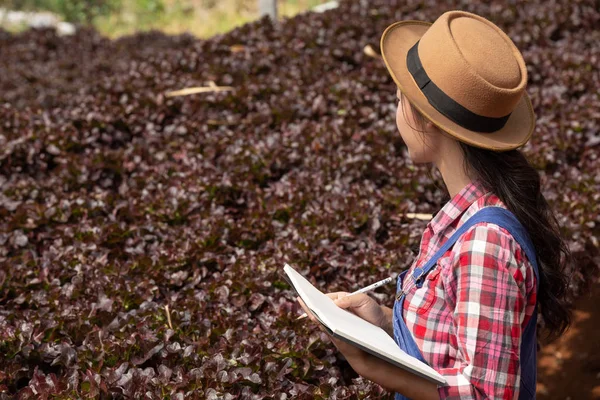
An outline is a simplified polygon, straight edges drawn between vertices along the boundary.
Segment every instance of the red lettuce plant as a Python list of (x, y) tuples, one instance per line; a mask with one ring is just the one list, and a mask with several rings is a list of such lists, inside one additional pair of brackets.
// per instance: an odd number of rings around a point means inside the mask
[[(384, 28), (398, 19), (435, 20), (442, 12), (455, 7), (482, 14), (503, 28), (522, 50), (529, 67), (529, 89), (539, 121), (534, 136), (523, 150), (541, 172), (546, 196), (557, 213), (576, 258), (572, 295), (598, 271), (600, 225), (599, 94), (600, 18), (596, 1), (453, 2), (375, 0), (342, 2), (339, 8), (322, 14), (304, 13), (275, 26), (266, 18), (205, 41), (184, 35), (172, 37), (152, 32), (111, 41), (88, 29), (69, 37), (58, 37), (51, 30), (34, 30), (15, 35), (0, 31), (0, 355), (0, 398), (123, 398), (128, 397), (234, 399), (391, 398), (389, 393), (356, 375), (315, 326), (293, 321), (300, 312), (293, 293), (278, 272), (289, 261), (324, 291), (352, 290), (405, 269), (414, 257), (425, 222), (402, 217), (407, 212), (435, 212), (447, 199), (444, 189), (427, 177), (426, 167), (410, 165), (394, 122), (395, 88), (381, 61), (363, 53), (367, 44), (377, 49)], [(164, 92), (206, 83), (233, 86), (234, 91), (170, 98)], [(373, 295), (391, 305), (392, 286)]]

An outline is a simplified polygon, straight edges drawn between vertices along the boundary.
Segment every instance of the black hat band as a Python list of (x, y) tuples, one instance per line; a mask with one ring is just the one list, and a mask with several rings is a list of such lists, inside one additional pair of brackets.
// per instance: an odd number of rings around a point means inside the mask
[(407, 66), (409, 71), (422, 92), (434, 108), (448, 118), (462, 127), (475, 132), (490, 133), (500, 130), (506, 123), (511, 114), (501, 117), (488, 117), (479, 115), (467, 109), (448, 96), (436, 85), (432, 82), (424, 69), (418, 54), (418, 42), (408, 51), (407, 58)]

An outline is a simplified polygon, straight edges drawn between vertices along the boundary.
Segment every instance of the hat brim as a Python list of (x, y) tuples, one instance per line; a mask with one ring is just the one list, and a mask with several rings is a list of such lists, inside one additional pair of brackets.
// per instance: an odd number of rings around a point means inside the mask
[(500, 130), (490, 133), (475, 132), (462, 127), (448, 118), (438, 111), (431, 105), (414, 80), (407, 67), (407, 54), (409, 50), (425, 33), (432, 24), (421, 21), (399, 21), (387, 27), (382, 35), (380, 45), (382, 56), (385, 64), (394, 81), (400, 90), (409, 100), (412, 105), (440, 129), (459, 140), (471, 145), (498, 151), (511, 150), (522, 146), (529, 140), (535, 127), (535, 116), (529, 96), (525, 93), (511, 114), (506, 123)]

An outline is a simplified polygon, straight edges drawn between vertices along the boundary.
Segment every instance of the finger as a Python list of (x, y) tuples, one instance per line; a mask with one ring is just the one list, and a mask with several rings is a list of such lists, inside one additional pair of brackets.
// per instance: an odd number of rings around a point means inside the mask
[(349, 294), (350, 293), (346, 292), (341, 291), (339, 292), (335, 292), (327, 293), (326, 295), (330, 298), (335, 301), (337, 299)]
[(333, 336), (327, 332), (326, 331), (327, 336), (330, 341), (338, 350), (338, 351), (340, 350), (339, 339), (337, 339)]
[(296, 299), (303, 308), (305, 308), (305, 304), (302, 299), (298, 296), (297, 298), (296, 296)]
[(327, 334), (327, 335), (333, 344), (339, 349), (340, 345), (339, 347), (339, 340), (331, 335), (329, 334)]
[(300, 297), (298, 296), (296, 299), (300, 304), (304, 311), (307, 315), (312, 321), (316, 321), (315, 317), (312, 314), (309, 309)]
[(346, 296), (338, 298), (335, 302), (336, 305), (341, 308), (358, 308), (366, 304), (372, 299), (369, 296), (363, 293), (358, 293), (360, 294), (355, 294), (351, 296)]
[(304, 302), (300, 297), (297, 297), (297, 300), (301, 306), (308, 315), (310, 315), (309, 310), (307, 306)]

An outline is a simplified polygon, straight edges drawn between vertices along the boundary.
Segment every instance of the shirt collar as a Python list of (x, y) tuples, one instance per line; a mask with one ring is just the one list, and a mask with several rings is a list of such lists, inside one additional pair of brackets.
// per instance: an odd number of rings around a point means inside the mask
[(479, 180), (474, 180), (465, 185), (453, 198), (444, 205), (428, 224), (434, 235), (445, 229), (461, 215), (463, 214), (470, 205), (486, 193), (486, 191), (482, 184)]

